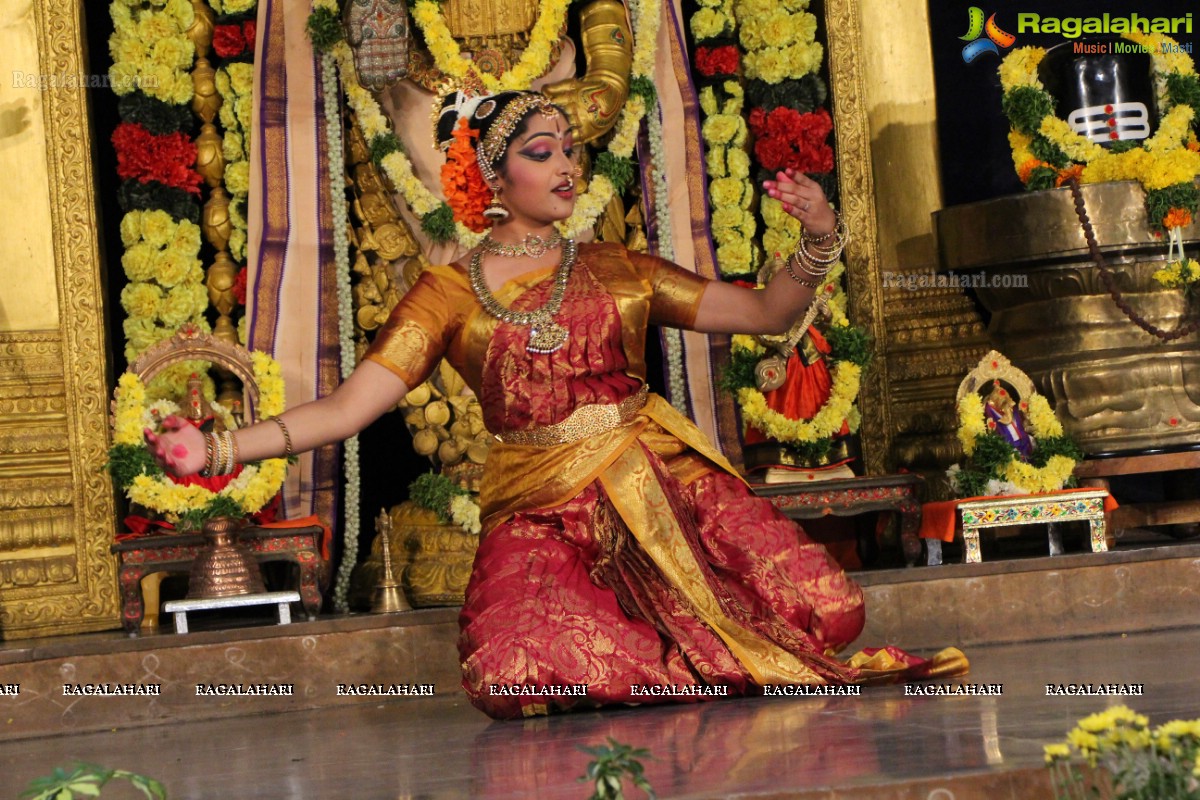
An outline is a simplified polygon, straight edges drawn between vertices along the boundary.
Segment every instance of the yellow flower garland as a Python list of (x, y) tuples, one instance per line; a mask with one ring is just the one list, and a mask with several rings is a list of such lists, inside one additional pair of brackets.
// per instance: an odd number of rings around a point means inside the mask
[[(809, 443), (833, 436), (840, 431), (844, 421), (854, 433), (861, 418), (853, 406), (861, 385), (861, 367), (849, 361), (835, 361), (831, 371), (832, 385), (830, 395), (822, 406), (810, 420), (793, 420), (767, 406), (765, 395), (754, 386), (739, 388), (737, 397), (744, 423), (757, 429), (771, 438), (783, 443)], [(743, 350), (759, 356), (766, 355), (766, 348), (752, 336), (739, 334), (732, 337), (731, 346), (733, 350)], [(833, 298), (845, 266), (839, 262), (826, 277), (823, 286), (818, 290)], [(849, 325), (842, 306), (829, 303), (831, 325), (845, 327)]]
[(757, 249), (753, 241), (757, 226), (755, 217), (748, 207), (754, 196), (746, 191), (750, 184), (750, 159), (746, 149), (748, 129), (742, 114), (744, 91), (736, 80), (728, 80), (721, 86), (728, 99), (718, 108), (715, 87), (707, 86), (700, 91), (700, 105), (706, 116), (702, 126), (702, 134), (706, 147), (706, 169), (710, 179), (711, 233), (715, 244), (718, 264), (724, 275), (736, 275), (752, 272), (756, 269)]
[[(819, 69), (824, 55), (824, 47), (816, 40), (817, 28), (816, 16), (807, 10), (808, 0), (736, 0), (732, 9), (736, 20), (738, 40), (744, 49), (743, 68), (746, 79), (759, 79), (772, 84), (791, 79), (798, 79)], [(771, 258), (776, 253), (790, 253), (800, 235), (801, 225), (798, 220), (784, 212), (778, 200), (764, 196), (760, 204), (764, 227), (761, 252), (754, 252), (747, 246), (746, 258)], [(744, 181), (752, 189), (748, 174)]]
[[(391, 130), (389, 122), (372, 94), (357, 82), (352, 50), (344, 41), (340, 41), (330, 50), (337, 63), (341, 85), (368, 141)], [(438, 209), (443, 203), (414, 173), (411, 162), (403, 152), (395, 151), (382, 158), (381, 166), (412, 211), (422, 217)], [(637, 17), (639, 23), (635, 38), (631, 73), (633, 77), (649, 77), (654, 66), (661, 15), (660, 0), (642, 0)], [(592, 227), (613, 197), (616, 189), (604, 175), (594, 175), (587, 191), (579, 196), (572, 216), (558, 226), (563, 235), (573, 237)], [(609, 153), (626, 159), (632, 155), (641, 122), (646, 112), (645, 101), (639, 96), (631, 96), (625, 103), (609, 143)], [(464, 247), (475, 247), (486, 234), (473, 232), (460, 222), (456, 222), (457, 241)], [(527, 76), (534, 68), (530, 68), (521, 72), (510, 71), (526, 82), (517, 84), (517, 76), (512, 79), (514, 90), (526, 90), (539, 75)], [(338, 14), (338, 4), (329, 0), (314, 0), (313, 9), (326, 9)], [(534, 32), (549, 30), (554, 19), (539, 19)], [(543, 10), (558, 14), (557, 5), (552, 6), (545, 0)], [(562, 27), (560, 19), (555, 33)], [(434, 39), (438, 35), (435, 22)]]
[(185, 33), (195, 20), (192, 5), (185, 0), (171, 0), (144, 5), (126, 0), (109, 5), (114, 28), (108, 43), (113, 62), (109, 70), (109, 79), (114, 92), (123, 96), (137, 90), (169, 104), (178, 105), (190, 102), (194, 94), (194, 85), (189, 71), (194, 58), (194, 45)]
[[(1067, 122), (1050, 114), (1042, 119), (1039, 132), (1066, 154), (1073, 163), (1084, 165), (1080, 178), (1082, 184), (1122, 180), (1138, 180), (1147, 192), (1193, 181), (1200, 173), (1200, 154), (1187, 148), (1194, 111), (1189, 105), (1177, 104), (1163, 116), (1155, 133), (1138, 147), (1119, 153), (1112, 152), (1071, 129)], [(1134, 31), (1121, 36), (1144, 47), (1150, 52), (1157, 77), (1162, 82), (1168, 73), (1194, 74), (1194, 64), (1173, 38)], [(1037, 68), (1047, 51), (1038, 47), (1025, 47), (1013, 51), (1002, 62), (998, 73), (1005, 93), (1021, 86), (1045, 91), (1037, 74)], [(1029, 150), (1031, 138), (1014, 130), (1009, 137), (1015, 167), (1025, 181), (1024, 169), (1039, 163)]]
[(412, 8), (413, 19), (421, 30), (435, 65), (440, 71), (454, 78), (461, 85), (476, 78), (492, 93), (509, 90), (520, 90), (528, 88), (532, 82), (546, 73), (550, 66), (553, 45), (563, 30), (569, 0), (541, 0), (537, 20), (530, 34), (530, 41), (516, 65), (499, 77), (476, 70), (472, 61), (464, 57), (441, 12), (439, 3), (429, 0), (420, 0)]
[[(1038, 468), (1013, 456), (1000, 472), (1005, 480), (1030, 493), (1043, 493), (1060, 490), (1072, 474), (1077, 462), (1067, 456), (1055, 455), (1049, 458), (1045, 466)], [(958, 426), (957, 437), (966, 455), (971, 456), (975, 449), (977, 437), (987, 433), (988, 429), (983, 400), (978, 393), (970, 392), (958, 402)], [(1056, 437), (1063, 435), (1063, 428), (1046, 399), (1035, 393), (1030, 400), (1022, 404), (1028, 427), (1031, 436)]]
[(230, 203), (229, 212), (232, 229), (228, 245), (229, 253), (238, 264), (245, 264), (248, 223), (239, 209), (239, 201), (244, 201), (249, 191), (250, 118), (253, 102), (253, 63), (236, 62), (219, 67), (216, 72), (216, 87), (222, 99), (219, 118), (225, 131), (221, 147), (225, 159), (224, 182), (234, 201)]
[(775, 440), (786, 443), (812, 442), (835, 435), (849, 418), (852, 405), (859, 391), (861, 379), (861, 368), (847, 360), (836, 363), (831, 371), (832, 385), (830, 397), (811, 420), (793, 420), (769, 407), (763, 394), (756, 387), (745, 387), (738, 390), (738, 400), (741, 407), (744, 422)]
[[(201, 245), (200, 227), (185, 219), (176, 221), (164, 210), (134, 210), (123, 215), (119, 228), (123, 246), (122, 265), (130, 282), (122, 290), (120, 301), (128, 316), (122, 325), (126, 340), (124, 354), (131, 363), (147, 348), (171, 336), (183, 323), (190, 323), (203, 330), (209, 329), (203, 315), (209, 304), (199, 252)], [(158, 398), (182, 396), (187, 377), (193, 372), (208, 369), (202, 362), (187, 362), (173, 365), (156, 375), (151, 384), (151, 395)]]
[(1155, 272), (1152, 277), (1164, 287), (1172, 289), (1185, 288), (1200, 280), (1200, 263), (1193, 259), (1184, 260), (1179, 260), (1172, 262), (1166, 267)]
[[(218, 493), (197, 485), (185, 486), (174, 483), (164, 476), (138, 475), (126, 489), (126, 496), (134, 503), (154, 511), (173, 521), (189, 511), (201, 509), (219, 495), (231, 498), (240, 505), (246, 514), (252, 514), (264, 508), (278, 492), (286, 476), (287, 459), (277, 458), (245, 466), (241, 474)], [(147, 420), (146, 389), (140, 378), (132, 372), (127, 372), (120, 377), (115, 396), (114, 444), (143, 447), (143, 432)], [(279, 364), (267, 354), (255, 351), (251, 353), (254, 379), (259, 389), (258, 416), (263, 419), (282, 413), (284, 406), (284, 387)]]

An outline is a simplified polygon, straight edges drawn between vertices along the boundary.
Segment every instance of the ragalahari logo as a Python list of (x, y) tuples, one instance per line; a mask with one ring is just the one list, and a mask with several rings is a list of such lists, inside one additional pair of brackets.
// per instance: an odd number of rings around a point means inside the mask
[[(1010, 48), (1015, 42), (1017, 37), (1002, 30), (996, 23), (994, 13), (985, 20), (983, 9), (973, 6), (968, 9), (969, 30), (959, 39), (969, 42), (963, 49), (962, 56), (965, 63), (970, 63), (984, 53), (990, 52), (999, 56), (999, 48)], [(987, 38), (981, 38), (985, 33)]]

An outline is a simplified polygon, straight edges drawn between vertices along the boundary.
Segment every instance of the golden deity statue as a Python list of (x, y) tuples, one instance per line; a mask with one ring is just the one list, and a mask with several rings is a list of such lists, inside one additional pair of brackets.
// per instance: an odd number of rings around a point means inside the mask
[[(533, 87), (543, 90), (568, 112), (580, 143), (589, 143), (609, 132), (628, 95), (632, 53), (632, 36), (623, 4), (617, 0), (591, 0), (579, 12), (580, 36), (587, 67), (583, 77), (574, 77), (575, 45), (562, 31), (552, 46), (547, 72), (534, 81)], [(429, 93), (446, 87), (448, 76), (438, 70), (429, 51), (412, 43), (407, 11), (400, 0), (354, 0), (346, 12), (348, 38), (355, 50), (360, 77), (365, 86), (378, 90), (405, 75)], [(439, 7), (447, 27), (462, 52), (478, 72), (499, 77), (516, 65), (529, 43), (541, 5), (535, 0), (445, 0)], [(404, 66), (395, 63), (400, 59), (408, 59)]]

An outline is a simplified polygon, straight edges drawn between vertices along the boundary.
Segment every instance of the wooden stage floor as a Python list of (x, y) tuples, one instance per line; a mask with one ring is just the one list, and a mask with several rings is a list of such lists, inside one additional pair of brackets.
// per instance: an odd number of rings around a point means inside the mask
[[(590, 757), (576, 749), (614, 739), (651, 750), (646, 776), (662, 798), (821, 798), (963, 800), (1021, 800), (1053, 796), (1042, 760), (1042, 744), (1061, 738), (1078, 718), (1122, 701), (1159, 723), (1171, 718), (1200, 718), (1200, 628), (1137, 633), (1132, 622), (1128, 634), (968, 648), (973, 673), (962, 682), (1003, 685), (1001, 696), (926, 697), (906, 695), (904, 687), (865, 688), (861, 697), (739, 699), (684, 706), (617, 709), (506, 723), (489, 721), (455, 691), (432, 698), (7, 741), (0, 748), (0, 786), (12, 797), (31, 779), (77, 759), (144, 773), (164, 782), (171, 798), (569, 798), (583, 800), (590, 790), (577, 781)], [(1046, 683), (1144, 684), (1144, 697), (1047, 697)]]

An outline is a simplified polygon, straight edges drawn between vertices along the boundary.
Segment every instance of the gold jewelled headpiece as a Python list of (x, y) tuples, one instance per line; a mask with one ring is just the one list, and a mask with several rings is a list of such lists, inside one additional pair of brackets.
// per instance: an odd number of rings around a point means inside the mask
[(509, 139), (520, 123), (529, 113), (536, 111), (549, 120), (561, 112), (546, 95), (535, 92), (506, 91), (494, 95), (476, 94), (460, 91), (451, 91), (440, 96), (433, 106), (434, 139), (440, 149), (447, 152), (454, 139), (454, 132), (463, 119), (472, 130), (482, 132), (482, 138), (475, 149), (476, 162), (485, 180), (493, 186), (497, 181), (494, 166), (503, 156)]
[(478, 152), (480, 167), (486, 179), (494, 181), (494, 166), (504, 153), (510, 136), (527, 114), (535, 110), (547, 119), (553, 119), (559, 112), (550, 99), (539, 93), (531, 92), (521, 94), (509, 102), (499, 112), (496, 119), (491, 124), (478, 147)]

